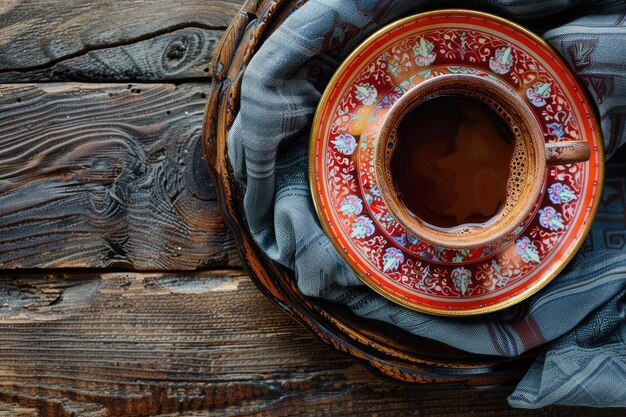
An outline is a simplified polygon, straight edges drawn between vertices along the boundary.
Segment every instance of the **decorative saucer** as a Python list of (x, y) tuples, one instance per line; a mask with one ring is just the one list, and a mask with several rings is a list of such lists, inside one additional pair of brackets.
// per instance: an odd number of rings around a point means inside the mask
[[(444, 10), (415, 15), (393, 23), (371, 36), (348, 57), (331, 80), (318, 106), (311, 133), (309, 164), (312, 195), (322, 227), (345, 259), (364, 283), (385, 297), (411, 309), (438, 315), (475, 315), (499, 310), (525, 299), (542, 288), (561, 271), (577, 251), (590, 227), (601, 193), (604, 165), (601, 136), (595, 115), (581, 86), (557, 53), (540, 38), (515, 24), (485, 13), (461, 10)], [(440, 247), (417, 238), (394, 217), (381, 194), (375, 171), (375, 151), (381, 126), (392, 106), (409, 91), (424, 81), (451, 74), (468, 74), (489, 79), (518, 94), (535, 118), (547, 143), (587, 140), (591, 153), (588, 161), (547, 167), (541, 195), (530, 219), (516, 230), (511, 240), (470, 249)]]

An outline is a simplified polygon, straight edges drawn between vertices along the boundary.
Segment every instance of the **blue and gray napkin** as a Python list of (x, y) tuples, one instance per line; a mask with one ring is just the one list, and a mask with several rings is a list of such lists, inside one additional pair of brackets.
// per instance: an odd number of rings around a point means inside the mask
[[(265, 42), (249, 64), (243, 78), (240, 111), (230, 132), (228, 151), (236, 177), (245, 186), (244, 207), (251, 232), (262, 249), (274, 260), (294, 270), (299, 288), (305, 295), (344, 304), (361, 317), (383, 321), (420, 336), (430, 338), (469, 352), (513, 357), (542, 344), (545, 349), (508, 399), (513, 407), (536, 408), (552, 404), (585, 405), (599, 407), (626, 407), (626, 165), (616, 165), (609, 170), (601, 207), (585, 244), (571, 263), (550, 285), (524, 302), (499, 312), (470, 319), (443, 318), (412, 311), (386, 300), (363, 285), (337, 252), (319, 225), (312, 203), (307, 177), (307, 149), (311, 122), (319, 99), (330, 76), (346, 56), (372, 32), (401, 17), (442, 6), (440, 2), (425, 0), (310, 0), (285, 21)], [(565, 57), (587, 87), (598, 108), (608, 158), (626, 141), (626, 2), (619, 0), (589, 2), (578, 0), (547, 0), (539, 2), (523, 0), (454, 1), (453, 6), (488, 11), (516, 21), (537, 31)]]

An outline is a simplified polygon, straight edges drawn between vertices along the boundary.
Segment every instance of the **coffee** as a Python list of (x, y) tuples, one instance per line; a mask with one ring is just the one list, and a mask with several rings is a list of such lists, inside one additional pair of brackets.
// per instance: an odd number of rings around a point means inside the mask
[(468, 225), (487, 225), (507, 203), (507, 186), (511, 172), (511, 164), (515, 148), (515, 137), (508, 124), (495, 112), (477, 100), (462, 96), (442, 95), (427, 100), (408, 113), (399, 123), (397, 131), (397, 144), (390, 162), (390, 170), (395, 191), (408, 210), (424, 222), (438, 229), (447, 230)]

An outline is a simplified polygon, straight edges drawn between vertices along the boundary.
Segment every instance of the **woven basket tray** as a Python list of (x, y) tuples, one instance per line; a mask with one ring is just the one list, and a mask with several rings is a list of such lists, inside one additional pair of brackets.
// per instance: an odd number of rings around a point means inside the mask
[(523, 374), (534, 357), (533, 353), (512, 359), (472, 355), (426, 339), (420, 338), (385, 324), (360, 319), (345, 308), (305, 298), (298, 289), (292, 272), (269, 259), (255, 243), (249, 232), (242, 205), (242, 189), (234, 179), (226, 151), (226, 139), (238, 110), (241, 81), (246, 66), (265, 38), (306, 0), (248, 0), (226, 31), (219, 45), (214, 64), (214, 78), (205, 113), (203, 140), (206, 161), (217, 188), (223, 213), (230, 225), (235, 236), (243, 262), (251, 278), (268, 297), (331, 347), (351, 355), (369, 366), (374, 372), (403, 382), (426, 384), (461, 384), (477, 387), (493, 386), (517, 379)]

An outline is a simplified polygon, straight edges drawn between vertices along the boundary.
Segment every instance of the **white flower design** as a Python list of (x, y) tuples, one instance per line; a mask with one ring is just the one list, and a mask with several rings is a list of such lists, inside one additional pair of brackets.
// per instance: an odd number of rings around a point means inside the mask
[(496, 50), (494, 56), (490, 58), (489, 67), (490, 65), (491, 70), (498, 74), (505, 74), (509, 72), (511, 67), (513, 63), (513, 57), (511, 53), (512, 48), (510, 47), (504, 47)]
[(347, 156), (352, 155), (357, 147), (357, 141), (354, 136), (346, 133), (339, 134), (334, 140), (330, 141), (336, 148), (339, 152)]
[(559, 183), (561, 182), (557, 182), (548, 187), (548, 196), (552, 203), (557, 204), (562, 204), (567, 203), (577, 198), (576, 194), (565, 184)]
[(383, 257), (383, 272), (389, 272), (397, 269), (404, 260), (404, 256), (400, 249), (395, 248), (387, 248)]
[(342, 203), (339, 209), (344, 215), (358, 215), (362, 212), (363, 208), (363, 203), (361, 199), (355, 195), (348, 195)]
[(527, 262), (539, 263), (540, 260), (536, 246), (528, 237), (524, 237), (517, 240), (516, 243), (516, 253), (521, 257), (524, 262), (529, 263)]
[(544, 208), (539, 210), (539, 221), (540, 225), (547, 229), (554, 231), (566, 229), (562, 219), (561, 213), (557, 212), (555, 208), (551, 206), (547, 206)]
[(454, 269), (451, 273), (452, 280), (455, 288), (458, 291), (463, 295), (465, 295), (472, 281), (472, 272), (464, 267), (459, 267)]
[(551, 84), (547, 83), (537, 82), (531, 87), (526, 90), (526, 96), (533, 106), (538, 107), (542, 107), (546, 105), (546, 99), (550, 97), (551, 93)]
[(376, 100), (378, 95), (376, 88), (368, 83), (360, 84), (355, 86), (356, 91), (355, 95), (357, 99), (361, 101), (365, 105), (369, 105), (373, 104)]
[(413, 46), (413, 51), (415, 55), (415, 61), (418, 66), (426, 66), (432, 64), (436, 58), (436, 54), (434, 51), (434, 45), (423, 37), (421, 37), (418, 43)]
[(365, 216), (358, 216), (355, 220), (352, 226), (352, 232), (350, 236), (352, 238), (362, 238), (371, 236), (374, 233), (375, 229), (372, 221), (369, 217)]

